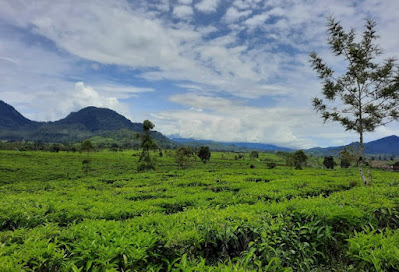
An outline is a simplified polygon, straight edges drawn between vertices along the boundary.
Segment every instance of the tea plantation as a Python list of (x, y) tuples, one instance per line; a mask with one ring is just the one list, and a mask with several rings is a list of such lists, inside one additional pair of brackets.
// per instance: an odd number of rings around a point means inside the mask
[[(357, 169), (337, 169), (307, 168), (296, 170), (283, 166), (273, 154), (260, 154), (260, 158), (252, 161), (248, 158), (236, 160), (234, 153), (213, 153), (209, 163), (203, 164), (198, 160), (186, 169), (178, 169), (170, 150), (157, 159), (157, 170), (137, 174), (138, 155), (133, 151), (117, 152), (67, 153), (0, 151), (0, 271), (301, 271), (399, 271), (399, 174), (391, 171), (373, 170), (373, 184), (368, 187), (361, 185)], [(267, 169), (267, 160), (277, 161), (277, 168)]]

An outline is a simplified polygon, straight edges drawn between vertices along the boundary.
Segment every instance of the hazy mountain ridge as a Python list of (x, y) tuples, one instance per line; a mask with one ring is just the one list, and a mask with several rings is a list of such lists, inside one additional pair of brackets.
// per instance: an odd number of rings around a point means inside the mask
[[(22, 140), (59, 143), (72, 142), (78, 142), (96, 136), (101, 136), (111, 138), (117, 138), (121, 141), (131, 141), (137, 143), (137, 134), (142, 131), (142, 123), (134, 123), (111, 109), (92, 107), (87, 107), (75, 112), (70, 113), (67, 117), (53, 122), (38, 122), (27, 119), (14, 108), (1, 100), (0, 102), (0, 140)], [(157, 131), (150, 132), (160, 146), (164, 148), (177, 146), (178, 145)]]
[[(142, 131), (142, 124), (132, 122), (125, 117), (110, 109), (93, 107), (87, 107), (76, 112), (73, 112), (64, 118), (53, 122), (39, 122), (30, 120), (25, 117), (10, 105), (0, 100), (0, 140), (22, 140), (59, 143), (72, 142), (78, 142), (93, 137), (98, 136), (123, 142), (130, 141), (138, 145), (139, 141), (136, 135)], [(215, 151), (228, 151), (243, 152), (251, 150), (268, 151), (285, 151), (287, 152), (294, 151), (294, 149), (268, 144), (259, 143), (237, 142), (220, 142), (209, 140), (198, 140), (190, 138), (180, 138), (176, 137), (170, 139), (159, 132), (153, 130), (152, 134), (154, 138), (162, 148), (172, 148), (182, 145), (194, 147), (204, 146), (208, 146)], [(395, 135), (391, 135), (365, 144), (365, 154), (387, 154), (399, 156), (399, 137)], [(341, 150), (345, 147), (356, 149), (359, 145), (358, 141), (344, 146), (340, 146), (323, 148), (317, 147), (305, 150), (306, 152), (324, 156), (332, 155), (337, 156)]]
[[(396, 156), (399, 155), (399, 137), (395, 135), (390, 136), (386, 137), (373, 141), (364, 144), (365, 154), (391, 154)], [(330, 147), (325, 148), (317, 147), (306, 150), (307, 152), (312, 153), (316, 155), (333, 156), (337, 156), (342, 149), (346, 147), (350, 149), (355, 149), (355, 150), (359, 148), (359, 142), (354, 142), (347, 145), (342, 146)]]
[(294, 149), (268, 144), (259, 143), (239, 142), (220, 142), (209, 140), (198, 140), (191, 138), (170, 138), (174, 141), (180, 143), (184, 145), (193, 147), (197, 147), (205, 145), (208, 146), (213, 150), (238, 151), (258, 150), (261, 151), (293, 151)]

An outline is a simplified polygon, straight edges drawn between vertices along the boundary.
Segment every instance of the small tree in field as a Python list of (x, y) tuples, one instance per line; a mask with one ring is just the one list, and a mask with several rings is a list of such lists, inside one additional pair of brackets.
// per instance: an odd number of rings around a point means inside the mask
[(85, 152), (89, 153), (89, 152), (94, 150), (94, 148), (91, 141), (90, 140), (86, 140), (84, 141), (83, 141), (80, 147), (80, 152)]
[(323, 165), (328, 169), (335, 169), (333, 168), (337, 165), (334, 160), (333, 156), (327, 156), (325, 157), (324, 158)]
[(189, 167), (187, 166), (191, 165), (194, 159), (194, 154), (193, 150), (189, 147), (179, 147), (175, 152), (175, 160), (179, 167), (183, 169)]
[(324, 122), (329, 120), (338, 122), (347, 130), (352, 130), (358, 132), (360, 145), (358, 156), (358, 168), (364, 184), (368, 185), (371, 181), (371, 174), (368, 182), (365, 177), (362, 168), (364, 153), (363, 136), (365, 132), (372, 132), (377, 127), (399, 119), (399, 69), (395, 58), (389, 58), (380, 63), (376, 62), (383, 51), (374, 43), (378, 38), (375, 30), (376, 22), (367, 19), (361, 41), (356, 41), (355, 29), (345, 32), (341, 24), (333, 18), (329, 18), (327, 26), (328, 43), (332, 52), (336, 56), (342, 58), (347, 65), (345, 73), (339, 74), (330, 67), (315, 53), (311, 53), (311, 65), (318, 74), (323, 83), (322, 95), (327, 101), (315, 97), (313, 103), (314, 109), (321, 114)]
[(85, 174), (86, 178), (87, 177), (89, 172), (91, 168), (91, 164), (90, 160), (86, 159), (82, 161), (82, 170)]
[(343, 150), (339, 152), (339, 157), (341, 162), (340, 166), (342, 167), (340, 168), (348, 168), (351, 164), (352, 162), (356, 161), (356, 155), (351, 151), (353, 150), (348, 150), (345, 146)]
[(197, 155), (201, 160), (204, 164), (210, 160), (211, 154), (209, 147), (205, 146), (204, 146), (200, 147), (200, 148), (197, 154)]
[(307, 161), (308, 159), (307, 155), (302, 151), (304, 150), (299, 150), (294, 153), (289, 155), (286, 159), (286, 164), (289, 166), (294, 166), (296, 170), (301, 170), (303, 166)]
[(150, 151), (158, 148), (157, 144), (155, 142), (152, 138), (149, 131), (155, 127), (153, 123), (146, 119), (143, 123), (143, 132), (141, 136), (141, 144), (140, 146), (142, 150), (141, 155), (140, 153), (139, 164), (137, 169), (140, 173), (140, 171), (153, 170), (155, 169), (155, 165), (150, 155)]
[(250, 154), (250, 159), (253, 160), (256, 158), (259, 158), (259, 153), (256, 151), (252, 151)]

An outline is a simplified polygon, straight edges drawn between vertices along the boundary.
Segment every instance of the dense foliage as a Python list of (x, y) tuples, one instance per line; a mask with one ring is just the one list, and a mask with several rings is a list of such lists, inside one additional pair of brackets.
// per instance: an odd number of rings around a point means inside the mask
[(203, 163), (205, 163), (209, 161), (211, 156), (210, 148), (207, 146), (201, 146), (198, 151), (197, 155)]
[(94, 150), (94, 147), (91, 141), (90, 140), (86, 140), (84, 141), (83, 141), (80, 147), (80, 152), (90, 152)]
[[(399, 184), (397, 173), (375, 170), (373, 186), (368, 187), (358, 186), (358, 176), (354, 168), (329, 170), (306, 168), (300, 171), (283, 166), (284, 160), (271, 154), (259, 153), (259, 160), (235, 159), (235, 153), (213, 153), (211, 161), (206, 164), (195, 160), (189, 169), (177, 170), (173, 152), (167, 151), (158, 160), (156, 172), (136, 173), (140, 152), (95, 152), (90, 154), (90, 170), (86, 176), (81, 162), (89, 155), (82, 153), (0, 151), (0, 271), (234, 271), (391, 271), (398, 268)], [(268, 169), (265, 164), (275, 161), (277, 168)], [(249, 163), (256, 165), (254, 169), (248, 168)]]
[(306, 163), (308, 159), (307, 155), (305, 154), (303, 150), (299, 150), (294, 153), (286, 155), (286, 164), (289, 166), (295, 167), (295, 169), (299, 170), (303, 168), (303, 167)]
[(257, 158), (259, 158), (259, 154), (258, 151), (252, 151), (250, 154), (250, 159), (253, 160)]
[(189, 147), (179, 147), (179, 148), (175, 150), (175, 161), (179, 166), (179, 167), (183, 169), (186, 168), (191, 165), (194, 161), (194, 151)]
[[(333, 156), (326, 156), (328, 157), (324, 157), (323, 165), (328, 169), (335, 169), (333, 168), (337, 165), (335, 161), (334, 160)], [(346, 168), (348, 167), (344, 167), (342, 168)]]

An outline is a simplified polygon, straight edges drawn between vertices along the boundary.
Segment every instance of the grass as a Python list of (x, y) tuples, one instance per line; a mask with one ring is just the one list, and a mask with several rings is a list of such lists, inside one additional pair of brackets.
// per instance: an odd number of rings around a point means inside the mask
[[(204, 164), (198, 161), (186, 170), (178, 169), (170, 150), (157, 159), (157, 171), (137, 173), (137, 151), (113, 152), (106, 151), (87, 154), (65, 153), (0, 151), (0, 271), (311, 271), (397, 271), (399, 256), (397, 245), (399, 218), (399, 180), (396, 173), (378, 170), (373, 171), (374, 184), (369, 187), (360, 186), (357, 169), (333, 169), (310, 168), (295, 170), (282, 166), (283, 162), (272, 154), (261, 153), (258, 160), (235, 160), (235, 153), (212, 153), (211, 162)], [(90, 160), (87, 176), (82, 166), (82, 160)], [(278, 166), (274, 169), (266, 169), (268, 161), (275, 161)]]

